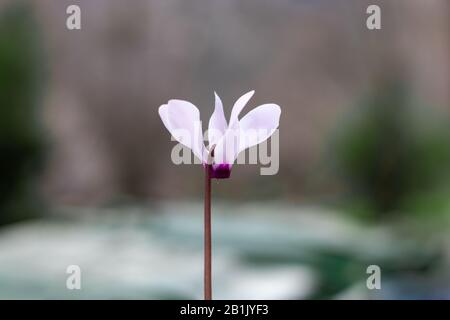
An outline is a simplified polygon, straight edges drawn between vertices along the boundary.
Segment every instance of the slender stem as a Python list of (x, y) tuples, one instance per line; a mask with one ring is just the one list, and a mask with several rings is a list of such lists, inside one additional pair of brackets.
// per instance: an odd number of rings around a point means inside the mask
[(204, 300), (212, 300), (212, 277), (211, 272), (212, 268), (211, 257), (211, 177), (210, 164), (205, 164), (205, 183), (204, 206)]

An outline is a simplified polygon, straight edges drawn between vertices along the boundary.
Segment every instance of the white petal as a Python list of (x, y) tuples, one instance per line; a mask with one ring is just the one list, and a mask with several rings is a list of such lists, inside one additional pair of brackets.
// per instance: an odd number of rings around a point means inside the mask
[(209, 145), (210, 146), (216, 145), (219, 140), (224, 134), (227, 128), (227, 122), (224, 115), (223, 106), (222, 102), (219, 96), (214, 91), (215, 97), (215, 108), (213, 113), (209, 121), (208, 131), (208, 135)]
[(205, 148), (203, 142), (203, 137), (199, 111), (192, 103), (181, 100), (170, 100), (167, 104), (160, 106), (159, 113), (164, 125), (175, 139), (192, 150), (195, 156), (204, 162), (205, 156)]
[(279, 106), (275, 104), (264, 104), (254, 109), (247, 114), (239, 121), (240, 135), (240, 143), (239, 152), (258, 144), (269, 138), (278, 127), (281, 113), (281, 110)]
[(223, 136), (218, 142), (214, 150), (214, 164), (233, 164), (239, 152), (240, 141), (239, 140), (240, 137), (239, 122), (237, 121), (232, 124), (228, 128)]
[(169, 131), (170, 133), (170, 125), (168, 120), (167, 105), (168, 104), (165, 104), (160, 106), (158, 111), (164, 125)]
[(251, 98), (253, 95), (255, 91), (250, 91), (239, 98), (233, 106), (229, 122), (230, 126), (236, 121), (238, 120), (238, 117), (240, 113), (245, 106)]

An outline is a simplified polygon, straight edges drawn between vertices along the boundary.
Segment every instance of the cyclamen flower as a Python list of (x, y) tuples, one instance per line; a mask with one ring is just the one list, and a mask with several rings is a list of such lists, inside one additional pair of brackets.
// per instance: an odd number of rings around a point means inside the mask
[(200, 159), (205, 169), (204, 225), (204, 296), (206, 301), (212, 299), (212, 271), (211, 262), (212, 258), (211, 223), (211, 178), (221, 179), (230, 177), (232, 165), (241, 151), (263, 142), (271, 136), (278, 127), (281, 111), (279, 106), (275, 104), (264, 104), (252, 110), (239, 120), (238, 118), (242, 110), (253, 95), (255, 91), (250, 91), (238, 99), (232, 109), (228, 124), (225, 117), (222, 103), (219, 97), (215, 92), (215, 108), (208, 125), (208, 149), (203, 142), (203, 134), (199, 111), (192, 103), (181, 100), (171, 100), (159, 108), (159, 114), (165, 126), (175, 139), (192, 150), (195, 156)]
[(232, 166), (240, 152), (264, 141), (270, 137), (278, 127), (281, 111), (279, 106), (275, 104), (264, 104), (252, 110), (239, 120), (238, 118), (241, 112), (253, 95), (255, 91), (250, 91), (239, 98), (233, 106), (228, 123), (225, 117), (222, 102), (219, 96), (215, 92), (215, 109), (209, 121), (207, 134), (209, 144), (206, 148), (203, 142), (203, 134), (200, 117), (200, 113), (197, 107), (187, 101), (173, 99), (159, 108), (159, 114), (165, 126), (177, 141), (191, 149), (194, 154), (205, 166), (209, 164), (211, 178), (221, 179), (230, 177)]

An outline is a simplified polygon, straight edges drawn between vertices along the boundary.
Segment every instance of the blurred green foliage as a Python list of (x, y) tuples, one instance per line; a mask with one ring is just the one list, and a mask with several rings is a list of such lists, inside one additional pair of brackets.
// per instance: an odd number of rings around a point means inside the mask
[(37, 212), (35, 198), (32, 189), (33, 177), (37, 171), (42, 161), (42, 155), (43, 145), (41, 129), (39, 125), (37, 110), (39, 104), (42, 81), (42, 65), (37, 34), (37, 30), (30, 5), (20, 2), (2, 10), (0, 17), (0, 151), (1, 156), (0, 171), (0, 224), (7, 223), (36, 216)]
[(420, 107), (415, 104), (405, 82), (391, 80), (382, 82), (374, 92), (357, 107), (356, 111), (341, 124), (339, 131), (335, 136), (332, 147), (334, 164), (338, 174), (349, 187), (349, 198), (353, 208), (372, 217), (382, 216), (388, 213), (418, 211), (436, 214), (450, 209), (449, 179), (450, 175), (450, 122), (447, 115), (438, 115), (436, 109), (429, 107)]

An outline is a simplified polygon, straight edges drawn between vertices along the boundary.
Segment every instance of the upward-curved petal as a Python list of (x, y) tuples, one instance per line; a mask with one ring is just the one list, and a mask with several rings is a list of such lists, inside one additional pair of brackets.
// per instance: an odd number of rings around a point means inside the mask
[(219, 140), (224, 134), (227, 128), (227, 122), (224, 115), (223, 106), (222, 102), (219, 96), (214, 91), (215, 99), (215, 108), (213, 113), (209, 121), (208, 132), (208, 139), (210, 147), (217, 144)]
[(169, 128), (171, 127), (168, 119), (167, 104), (164, 104), (159, 107), (158, 112), (162, 121), (164, 125), (168, 130), (170, 133), (170, 129)]
[(240, 137), (239, 122), (237, 121), (230, 125), (223, 136), (218, 142), (214, 150), (214, 165), (219, 165), (223, 164), (232, 165), (237, 157), (239, 150), (240, 140), (239, 142)]
[(245, 106), (246, 105), (253, 95), (255, 91), (254, 90), (245, 94), (238, 99), (235, 103), (232, 109), (232, 110), (229, 123), (230, 126), (239, 119), (238, 118), (238, 117), (240, 113)]
[(181, 100), (171, 100), (166, 104), (159, 107), (159, 114), (165, 126), (171, 134), (177, 141), (191, 149), (196, 157), (197, 157), (204, 162), (205, 156), (205, 148), (203, 142), (203, 137), (199, 111), (192, 103)]
[(264, 104), (252, 110), (243, 117), (239, 122), (240, 138), (239, 137), (240, 144), (238, 153), (262, 142), (269, 138), (278, 127), (281, 113), (281, 110), (279, 106), (275, 104)]

